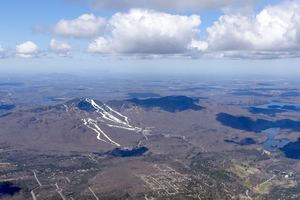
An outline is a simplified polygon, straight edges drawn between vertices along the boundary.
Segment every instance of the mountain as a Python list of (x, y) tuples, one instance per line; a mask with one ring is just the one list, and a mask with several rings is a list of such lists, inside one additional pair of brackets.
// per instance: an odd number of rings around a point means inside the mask
[[(140, 109), (147, 113), (140, 116), (149, 116), (149, 111), (156, 109), (171, 113), (186, 111), (198, 111), (205, 108), (197, 104), (199, 99), (182, 96), (166, 96), (166, 97), (139, 99), (133, 99), (118, 101), (111, 101), (104, 103), (98, 100), (87, 98), (76, 98), (60, 104), (28, 108), (23, 110), (17, 109), (11, 111), (11, 112), (0, 117), (0, 126), (3, 127), (0, 133), (3, 143), (18, 149), (46, 151), (53, 151), (70, 152), (74, 151), (83, 152), (87, 151), (94, 152), (106, 152), (118, 148), (134, 148), (143, 141), (147, 140), (151, 130), (145, 125), (147, 120), (140, 120), (134, 108)], [(155, 116), (146, 118), (149, 120), (155, 119)], [(131, 115), (130, 119), (127, 115)]]
[(45, 151), (94, 151), (92, 152), (112, 150), (117, 147), (133, 147), (146, 137), (147, 130), (133, 125), (128, 117), (122, 114), (113, 108), (99, 101), (86, 98), (74, 99), (63, 104), (39, 107), (25, 110), (18, 110), (0, 118), (0, 126), (3, 127), (0, 133), (2, 142), (10, 146), (18, 147), (16, 149), (23, 149)]

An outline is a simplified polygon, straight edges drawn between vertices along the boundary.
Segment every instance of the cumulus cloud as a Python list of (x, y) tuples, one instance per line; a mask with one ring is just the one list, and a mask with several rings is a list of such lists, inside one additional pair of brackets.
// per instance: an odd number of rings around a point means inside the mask
[[(165, 12), (140, 8), (136, 9), (131, 9), (125, 12), (118, 12), (101, 24), (101, 28), (97, 28), (90, 32), (84, 28), (91, 25), (85, 21), (81, 21), (80, 26), (72, 25), (82, 17), (66, 22), (76, 29), (86, 33), (94, 33), (87, 36), (95, 36), (88, 46), (88, 52), (103, 54), (138, 55), (145, 57), (156, 55), (177, 55), (197, 57), (205, 56), (221, 58), (223, 57), (269, 59), (274, 58), (300, 57), (300, 1), (287, 0), (275, 5), (266, 7), (256, 14), (246, 15), (240, 12), (234, 12), (226, 13), (219, 17), (211, 26), (206, 29), (206, 34), (200, 33), (201, 20), (199, 15), (169, 14)], [(97, 0), (98, 6), (105, 8), (112, 6), (116, 6), (128, 8), (134, 6), (139, 7), (139, 2), (142, 7), (150, 7), (175, 8), (200, 7), (204, 5), (219, 5), (226, 6), (232, 0), (222, 1), (195, 1), (191, 0), (183, 1), (163, 1), (159, 0), (147, 1), (135, 1)], [(80, 34), (70, 34), (70, 31), (68, 35), (79, 36)], [(240, 1), (241, 2), (248, 2), (247, 5), (254, 1)], [(99, 19), (93, 15), (92, 19)]]
[(68, 43), (64, 41), (59, 41), (55, 39), (52, 39), (49, 44), (49, 47), (51, 51), (59, 55), (60, 56), (67, 56), (70, 52), (72, 50), (72, 46)]
[(121, 0), (91, 0), (90, 2), (94, 8), (99, 9), (108, 10), (106, 9), (115, 10), (126, 10), (132, 8), (157, 9), (156, 10), (180, 11), (189, 10), (195, 11), (207, 9), (219, 8), (223, 8), (229, 6), (246, 6), (251, 5), (257, 2), (257, 0), (214, 0), (205, 1), (203, 0), (174, 0), (170, 1), (162, 0), (125, 0), (127, 1)]
[(31, 41), (26, 41), (28, 42), (25, 42), (16, 46), (16, 55), (23, 58), (30, 58), (38, 56), (39, 52), (39, 49), (37, 45)]
[(0, 59), (8, 57), (7, 56), (7, 52), (0, 44)]
[(104, 30), (106, 26), (106, 21), (105, 19), (101, 17), (97, 17), (93, 14), (84, 14), (73, 20), (68, 20), (64, 19), (60, 20), (53, 28), (53, 33), (63, 36), (68, 37), (79, 37), (83, 38), (88, 37), (92, 37), (97, 35), (104, 31)]
[(299, 55), (300, 33), (300, 3), (295, 1), (287, 1), (274, 6), (268, 6), (255, 16), (227, 15), (221, 16), (212, 26), (207, 29), (208, 37), (206, 41), (208, 45), (208, 49), (211, 51), (217, 51), (225, 56), (234, 57), (255, 57), (259, 58), (288, 57), (296, 57)]
[(191, 43), (198, 37), (199, 31), (199, 27), (201, 22), (200, 17), (196, 15), (186, 16), (168, 14), (151, 10), (139, 9), (132, 9), (127, 13), (117, 13), (109, 20), (110, 34), (107, 36), (101, 36), (91, 42), (88, 48), (89, 52), (98, 53), (134, 54), (180, 54), (185, 53), (187, 49), (192, 48)]

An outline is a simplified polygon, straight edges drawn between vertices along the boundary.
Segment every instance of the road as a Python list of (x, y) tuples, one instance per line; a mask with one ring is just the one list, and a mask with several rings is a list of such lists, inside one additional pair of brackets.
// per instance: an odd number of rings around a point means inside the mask
[(88, 187), (88, 188), (95, 198), (96, 200), (100, 200), (97, 196), (92, 189), (93, 188)]
[(39, 186), (43, 186), (42, 185), (37, 176), (35, 171), (33, 169), (34, 177), (36, 180)]
[(37, 200), (36, 196), (33, 190), (29, 193), (31, 193), (32, 197), (33, 200)]
[(59, 187), (57, 183), (55, 183), (55, 185), (57, 189), (56, 190), (60, 196), (61, 196), (62, 200), (67, 200), (62, 193), (62, 189)]

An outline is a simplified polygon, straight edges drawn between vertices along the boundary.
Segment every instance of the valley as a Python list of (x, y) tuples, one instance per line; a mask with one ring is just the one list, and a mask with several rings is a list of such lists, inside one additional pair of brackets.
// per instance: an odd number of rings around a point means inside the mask
[[(0, 110), (0, 199), (63, 199), (201, 199), (300, 199), (300, 167), (299, 156), (300, 120), (297, 108), (298, 96), (282, 98), (281, 91), (286, 93), (288, 85), (281, 89), (280, 81), (262, 86), (258, 80), (244, 81), (223, 80), (216, 83), (197, 80), (181, 81), (182, 77), (174, 77), (169, 79), (141, 84), (140, 79), (116, 80), (115, 84), (104, 87), (106, 80), (90, 81), (81, 78), (80, 89), (74, 88), (67, 78), (61, 83), (46, 86), (42, 80), (33, 82), (26, 80), (8, 89), (7, 82), (0, 84), (1, 104), (4, 109)], [(233, 93), (237, 90), (244, 90), (245, 86), (262, 94), (256, 97)], [(32, 93), (32, 88), (47, 88), (47, 92)], [(289, 89), (293, 91), (299, 86), (293, 83)], [(48, 78), (58, 80), (56, 76)], [(10, 91), (11, 95), (7, 95), (6, 90)], [(9, 108), (5, 105), (16, 105)]]

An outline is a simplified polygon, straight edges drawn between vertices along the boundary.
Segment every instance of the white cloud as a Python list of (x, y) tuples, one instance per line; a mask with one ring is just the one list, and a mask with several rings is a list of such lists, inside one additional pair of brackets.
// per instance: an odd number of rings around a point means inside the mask
[(53, 28), (53, 33), (64, 36), (69, 37), (83, 37), (81, 38), (88, 37), (92, 37), (97, 35), (104, 31), (104, 30), (106, 26), (106, 21), (104, 18), (100, 17), (96, 17), (95, 15), (91, 14), (84, 14), (73, 20), (67, 20), (63, 19), (58, 22)]
[(39, 52), (39, 49), (37, 45), (31, 41), (26, 41), (28, 42), (25, 42), (16, 46), (16, 55), (23, 58), (30, 58), (38, 56)]
[(269, 6), (264, 9), (258, 14), (254, 16), (228, 15), (221, 16), (212, 26), (207, 29), (208, 35), (207, 42), (209, 51), (221, 52), (224, 56), (235, 57), (253, 57), (262, 58), (285, 57), (295, 57), (299, 56), (300, 45), (300, 3), (295, 1), (287, 1), (274, 6)]
[(88, 47), (89, 52), (98, 53), (134, 54), (182, 54), (191, 48), (191, 42), (198, 37), (199, 31), (199, 26), (201, 22), (200, 17), (196, 15), (186, 16), (169, 14), (161, 12), (157, 12), (152, 10), (136, 9), (132, 9), (127, 13), (115, 13), (109, 21), (110, 32), (109, 36), (102, 36), (94, 40)]
[(106, 9), (117, 10), (121, 10), (133, 8), (141, 8), (148, 9), (165, 10), (172, 11), (176, 10), (179, 11), (190, 10), (195, 11), (207, 9), (218, 8), (223, 8), (229, 6), (246, 6), (251, 5), (257, 2), (258, 0), (215, 0), (203, 1), (205, 0), (174, 0), (170, 1), (162, 0), (125, 0), (127, 1), (121, 0), (91, 0), (93, 7), (99, 9), (108, 10)]
[(0, 44), (0, 60), (2, 58), (6, 58), (7, 57), (6, 52), (6, 51)]
[(108, 22), (110, 29), (110, 33), (105, 36), (100, 36), (91, 43), (88, 48), (90, 52), (99, 53), (156, 55), (167, 54), (178, 54), (190, 56), (205, 56), (221, 58), (221, 57), (250, 58), (264, 59), (296, 57), (300, 56), (300, 1), (286, 1), (276, 5), (265, 7), (262, 11), (255, 15), (229, 14), (224, 14), (207, 29), (207, 37), (201, 40), (199, 34), (201, 21), (199, 16), (195, 15), (190, 16), (178, 15), (174, 15), (150, 10), (140, 9), (132, 9), (127, 13), (116, 13)]
[(49, 44), (49, 47), (51, 51), (61, 56), (65, 56), (69, 54), (69, 53), (72, 49), (72, 46), (68, 43), (63, 41), (59, 41), (55, 39), (52, 39)]
[[(245, 8), (258, 0), (247, 0), (243, 1), (233, 0), (216, 0), (208, 1), (190, 0), (182, 1), (176, 0), (172, 1), (150, 0), (129, 0), (125, 1), (115, 0), (95, 0), (94, 3), (101, 8), (121, 9), (135, 7), (143, 7), (123, 12), (118, 12), (109, 19), (105, 19), (92, 15), (83, 15), (73, 20), (62, 20), (58, 22), (54, 29), (55, 33), (65, 36), (84, 37), (91, 37), (96, 38), (88, 45), (88, 51), (92, 53), (123, 55), (137, 55), (145, 57), (153, 57), (153, 55), (177, 55), (197, 57), (206, 56), (213, 57), (256, 58), (260, 59), (275, 58), (300, 57), (300, 2), (296, 0), (291, 0), (283, 1), (276, 5), (266, 7), (257, 14), (247, 15), (240, 9), (231, 12), (237, 6), (241, 6)], [(207, 29), (207, 34), (200, 35), (200, 27), (201, 21), (200, 16), (196, 15), (173, 14), (147, 9), (150, 8), (156, 8), (166, 10), (183, 10), (208, 8), (210, 7), (221, 7), (228, 11), (224, 14)]]
[(115, 51), (114, 47), (111, 46), (113, 42), (113, 41), (110, 40), (103, 37), (99, 37), (97, 38), (89, 44), (88, 49), (89, 52), (94, 53), (113, 53)]
[(193, 39), (190, 44), (189, 49), (192, 50), (196, 50), (200, 52), (203, 52), (207, 50), (208, 48), (208, 43), (206, 41), (202, 41)]

